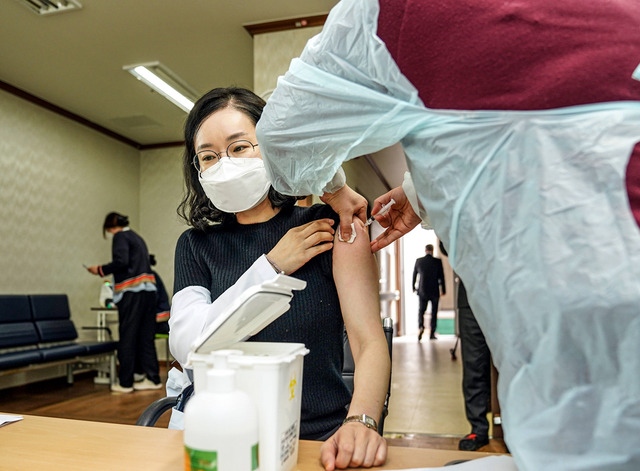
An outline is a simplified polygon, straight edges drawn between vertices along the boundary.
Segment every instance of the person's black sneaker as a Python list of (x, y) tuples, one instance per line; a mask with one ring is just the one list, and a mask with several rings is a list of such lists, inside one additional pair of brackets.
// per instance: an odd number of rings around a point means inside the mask
[(425, 328), (420, 328), (419, 334), (418, 337), (418, 341), (421, 341), (422, 335), (423, 337), (424, 329)]
[(437, 336), (433, 333), (431, 333), (430, 336), (430, 340), (437, 340)]
[(480, 436), (472, 433), (467, 435), (459, 441), (459, 450), (466, 451), (475, 451), (481, 448), (489, 443), (489, 439), (485, 436)]

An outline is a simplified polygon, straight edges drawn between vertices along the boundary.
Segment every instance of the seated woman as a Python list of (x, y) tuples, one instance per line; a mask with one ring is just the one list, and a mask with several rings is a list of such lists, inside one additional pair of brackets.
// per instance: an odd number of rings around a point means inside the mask
[[(380, 321), (377, 268), (369, 247), (368, 233), (360, 220), (354, 219), (357, 236), (352, 244), (334, 241), (337, 216), (328, 205), (295, 206), (296, 198), (279, 194), (272, 188), (264, 167), (254, 130), (266, 102), (246, 89), (228, 88), (211, 90), (195, 104), (186, 121), (183, 167), (187, 192), (177, 212), (193, 227), (181, 235), (176, 248), (174, 293), (170, 321), (170, 347), (175, 358), (184, 366), (191, 344), (238, 294), (283, 272), (308, 282), (307, 287), (293, 296), (290, 310), (249, 340), (257, 341), (303, 343), (310, 351), (304, 361), (300, 439), (326, 440), (322, 448), (322, 460), (326, 469), (380, 465), (386, 460), (386, 443), (380, 435), (362, 421), (345, 421), (345, 417), (365, 415), (379, 421), (388, 385), (390, 366), (388, 349)], [(343, 331), (345, 325), (356, 365), (353, 397), (342, 380)], [(176, 373), (171, 372), (169, 384), (176, 381)]]

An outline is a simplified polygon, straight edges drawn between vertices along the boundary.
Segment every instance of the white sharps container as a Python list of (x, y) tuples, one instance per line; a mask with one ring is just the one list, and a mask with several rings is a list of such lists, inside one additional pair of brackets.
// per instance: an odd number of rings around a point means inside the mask
[[(303, 290), (307, 282), (283, 275), (277, 275), (274, 279), (247, 290), (226, 309), (192, 345), (187, 366), (193, 368), (195, 392), (193, 400), (206, 389), (208, 372), (222, 367), (232, 369), (236, 372), (236, 388), (245, 392), (252, 398), (258, 409), (259, 447), (259, 471), (290, 471), (296, 468), (297, 461), (302, 389), (303, 358), (309, 351), (301, 343), (242, 342), (247, 338), (257, 333), (289, 309), (294, 290)], [(187, 424), (185, 419), (185, 434)]]
[(186, 405), (184, 419), (185, 471), (258, 471), (258, 424), (257, 409), (249, 395), (235, 387), (235, 371), (230, 369), (212, 369), (207, 372), (207, 389), (196, 394)]

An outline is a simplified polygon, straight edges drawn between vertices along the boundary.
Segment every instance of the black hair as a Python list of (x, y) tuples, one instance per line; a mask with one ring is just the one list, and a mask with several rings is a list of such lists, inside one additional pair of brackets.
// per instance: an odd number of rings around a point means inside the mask
[[(256, 125), (266, 104), (264, 100), (250, 90), (236, 87), (213, 89), (204, 95), (197, 101), (189, 114), (185, 123), (184, 130), (185, 147), (183, 155), (183, 173), (185, 181), (185, 193), (182, 201), (177, 209), (178, 215), (194, 228), (205, 232), (214, 223), (226, 223), (235, 221), (235, 215), (220, 210), (215, 207), (206, 195), (199, 182), (197, 170), (193, 164), (193, 157), (195, 153), (195, 136), (203, 122), (215, 112), (230, 107), (242, 112)], [(270, 187), (268, 197), (273, 207), (292, 207), (298, 199), (305, 198), (282, 195)]]
[(110, 228), (117, 227), (125, 227), (129, 225), (129, 221), (128, 216), (123, 215), (116, 212), (110, 212), (106, 217), (103, 226), (103, 237), (107, 238), (106, 237), (106, 230)]

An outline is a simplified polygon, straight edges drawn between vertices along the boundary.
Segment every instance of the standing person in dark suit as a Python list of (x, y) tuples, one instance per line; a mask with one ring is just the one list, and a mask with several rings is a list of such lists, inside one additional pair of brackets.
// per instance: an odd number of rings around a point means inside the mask
[(488, 444), (489, 423), (487, 417), (491, 396), (491, 355), (483, 333), (469, 305), (466, 290), (462, 281), (460, 279), (457, 297), (459, 332), (461, 347), (463, 367), (463, 380), (462, 384), (466, 416), (471, 426), (471, 432), (459, 441), (459, 450), (474, 451)]
[[(417, 259), (414, 268), (412, 285), (413, 291), (418, 293), (419, 299), (419, 333), (418, 340), (420, 341), (424, 332), (424, 316), (428, 302), (431, 302), (432, 310), (431, 309), (430, 338), (433, 340), (437, 338), (435, 335), (436, 330), (438, 306), (440, 295), (444, 295), (446, 292), (443, 267), (441, 259), (433, 257), (434, 245), (428, 244), (425, 249), (426, 255)], [(419, 281), (418, 288), (416, 288), (416, 280), (419, 273)]]

